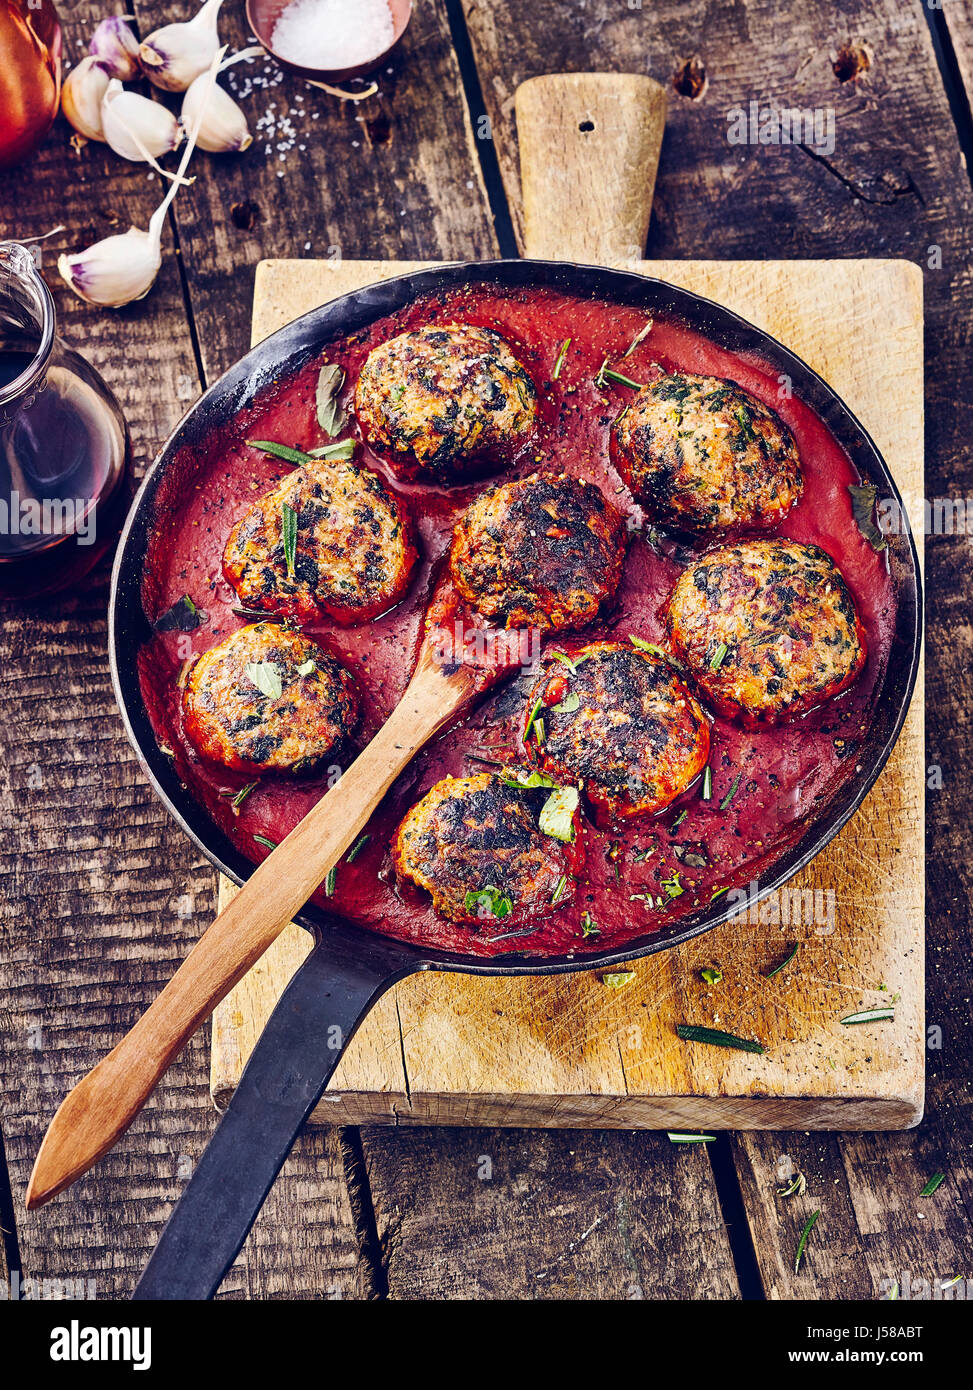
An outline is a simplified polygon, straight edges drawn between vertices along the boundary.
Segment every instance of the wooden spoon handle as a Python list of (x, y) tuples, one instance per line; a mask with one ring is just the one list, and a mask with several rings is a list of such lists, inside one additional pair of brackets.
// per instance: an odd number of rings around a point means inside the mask
[(354, 840), (389, 787), (419, 748), (453, 715), (471, 691), (472, 675), (461, 667), (448, 674), (424, 653), (410, 686), (387, 722), (336, 784), (253, 873), (245, 885), (208, 928), (166, 986), (126, 1036), (66, 1097), (47, 1131), (33, 1169), (26, 1199), (31, 1210), (66, 1188), (106, 1153), (127, 1129), (164, 1072), (199, 1025), (264, 952), (306, 902)]
[(577, 73), (535, 77), (521, 84), (515, 95), (525, 222), (525, 254), (530, 257), (596, 263), (638, 260), (644, 254), (667, 106), (665, 88), (648, 76), (608, 73)]

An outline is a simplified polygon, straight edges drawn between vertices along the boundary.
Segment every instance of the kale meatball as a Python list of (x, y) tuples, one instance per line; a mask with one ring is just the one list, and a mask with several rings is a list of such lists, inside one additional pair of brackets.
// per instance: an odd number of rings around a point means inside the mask
[(866, 660), (865, 636), (849, 588), (831, 557), (819, 547), (783, 540), (756, 540), (706, 551), (679, 577), (669, 601), (666, 620), (674, 651), (685, 662), (705, 700), (717, 711), (749, 721), (772, 720), (799, 715), (837, 694), (856, 679)]
[(644, 385), (614, 427), (611, 440), (612, 459), (634, 496), (660, 524), (697, 533), (720, 532), (735, 527), (764, 529), (776, 525), (800, 498), (803, 482), (799, 458), (791, 432), (777, 414), (731, 380), (673, 372)]
[(658, 812), (684, 792), (705, 766), (709, 752), (709, 725), (700, 706), (659, 648), (643, 648), (629, 643), (602, 641), (552, 659), (528, 696), (522, 740), (530, 760), (559, 782), (574, 782), (584, 789), (600, 825), (608, 825)]
[(504, 339), (492, 329), (457, 324), (410, 330), (374, 348), (362, 366), (355, 389), (355, 409), (364, 440), (403, 477), (420, 477), (448, 483), (511, 461), (524, 449), (536, 423), (537, 395), (532, 379)]
[(307, 772), (342, 749), (358, 725), (358, 700), (353, 678), (332, 657), (303, 635), (271, 622), (244, 626), (195, 660), (182, 691), (185, 731), (197, 750), (207, 758), (239, 772)]
[(223, 555), (223, 571), (244, 606), (311, 623), (327, 615), (344, 624), (361, 623), (392, 607), (405, 594), (417, 556), (410, 519), (401, 501), (387, 489), (377, 474), (346, 460), (321, 460), (305, 464), (286, 476), (275, 488), (258, 499), (232, 529)]
[(584, 627), (615, 592), (620, 580), (625, 550), (623, 520), (593, 483), (566, 475), (554, 476), (532, 474), (528, 478), (490, 488), (467, 509), (455, 528), (450, 558), (452, 578), (461, 596), (496, 626), (557, 630)]
[(485, 773), (467, 778), (447, 778), (435, 784), (404, 818), (393, 840), (393, 859), (398, 877), (430, 893), (435, 911), (452, 922), (478, 925), (513, 922), (541, 915), (570, 901), (576, 888), (564, 844), (538, 829), (537, 796), (507, 785), (500, 776)]

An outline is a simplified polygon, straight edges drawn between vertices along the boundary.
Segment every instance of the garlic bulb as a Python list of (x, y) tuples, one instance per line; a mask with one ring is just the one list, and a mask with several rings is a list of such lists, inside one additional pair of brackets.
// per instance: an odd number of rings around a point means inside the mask
[[(165, 197), (152, 216), (147, 233), (132, 226), (126, 233), (110, 236), (74, 256), (60, 255), (57, 269), (68, 287), (89, 303), (106, 307), (121, 307), (145, 296), (151, 288), (161, 266), (161, 234), (167, 212), (180, 186), (186, 182), (184, 174), (197, 140), (199, 125), (205, 115), (206, 106), (204, 101), (184, 151), (175, 177)], [(214, 56), (208, 78), (211, 90), (215, 83), (216, 74), (225, 49), (220, 49)]]
[(159, 103), (131, 91), (126, 91), (118, 80), (111, 79), (101, 103), (101, 117), (104, 139), (117, 154), (129, 160), (153, 164), (156, 158), (176, 148), (182, 139), (182, 130), (176, 117)]
[(153, 32), (141, 45), (139, 51), (140, 60), (147, 76), (154, 85), (169, 91), (185, 91), (194, 80), (208, 69), (219, 44), (217, 29), (218, 15), (222, 0), (206, 0), (194, 18), (188, 22), (169, 24)]
[[(232, 97), (217, 84), (212, 89), (199, 130), (198, 144), (201, 149), (214, 153), (246, 150), (253, 143), (244, 112)], [(204, 101), (208, 75), (204, 73), (190, 84), (184, 96), (181, 112), (182, 125), (187, 129), (193, 125)], [(264, 48), (257, 46), (242, 50), (220, 65), (220, 73), (239, 61), (265, 56)]]
[(110, 77), (126, 82), (140, 75), (139, 52), (139, 41), (130, 28), (128, 16), (112, 16), (100, 22), (94, 31), (89, 46), (89, 52)]
[(67, 74), (62, 88), (61, 103), (63, 114), (78, 134), (86, 140), (105, 141), (101, 115), (101, 104), (111, 79), (93, 56), (86, 56)]

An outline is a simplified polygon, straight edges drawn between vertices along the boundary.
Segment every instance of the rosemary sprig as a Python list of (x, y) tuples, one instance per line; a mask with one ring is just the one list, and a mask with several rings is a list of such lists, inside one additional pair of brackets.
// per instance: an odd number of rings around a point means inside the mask
[(698, 1025), (676, 1024), (676, 1033), (682, 1040), (696, 1042), (759, 1054), (763, 1054), (766, 1050), (759, 1042), (716, 1029)]
[(795, 943), (786, 956), (775, 966), (765, 974), (764, 979), (771, 979), (781, 972), (797, 955), (799, 948), (799, 943)]
[(927, 1197), (932, 1196), (945, 1179), (945, 1174), (941, 1172), (936, 1172), (929, 1180), (920, 1191), (919, 1197)]
[(278, 843), (258, 833), (254, 833), (252, 837), (259, 844), (270, 849), (275, 849), (278, 847)]
[(298, 465), (311, 461), (312, 456), (308, 453), (274, 441), (252, 440), (246, 440), (247, 445), (257, 448), (270, 455)]
[(552, 373), (552, 379), (557, 380), (560, 376), (572, 338), (569, 337), (562, 342)]
[(345, 858), (345, 863), (352, 864), (365, 847), (371, 838), (370, 834), (362, 834), (348, 852)]
[(840, 1020), (842, 1025), (848, 1026), (889, 1019), (894, 1019), (894, 1008), (887, 1007), (878, 1009), (865, 1010), (850, 1014)]
[(809, 1218), (802, 1232), (797, 1248), (794, 1269), (797, 1275), (802, 1260), (810, 1233), (820, 1215), (820, 1210), (816, 1210)]
[(288, 502), (282, 502), (281, 507), (281, 532), (287, 576), (293, 579), (295, 572), (296, 551), (298, 528), (298, 513)]
[(720, 811), (724, 811), (728, 808), (736, 793), (742, 774), (738, 771), (728, 792), (720, 803), (719, 807)]
[(336, 885), (337, 869), (337, 864), (328, 870), (324, 883), (324, 891), (326, 896), (330, 898), (334, 895)]
[(702, 799), (708, 801), (712, 799), (712, 769), (708, 764), (703, 772), (702, 791)]
[(716, 1135), (667, 1132), (667, 1136), (671, 1143), (676, 1144), (695, 1144), (713, 1142), (716, 1140)]

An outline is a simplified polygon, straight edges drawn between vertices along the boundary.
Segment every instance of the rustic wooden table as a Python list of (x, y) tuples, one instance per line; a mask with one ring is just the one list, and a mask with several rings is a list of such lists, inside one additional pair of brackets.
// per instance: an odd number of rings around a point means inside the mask
[[(647, 251), (650, 257), (906, 256), (924, 268), (927, 324), (927, 496), (973, 497), (969, 436), (973, 378), (970, 319), (973, 8), (964, 0), (858, 0), (857, 4), (638, 5), (637, 0), (417, 0), (411, 29), (374, 98), (355, 106), (285, 79), (245, 99), (256, 142), (244, 156), (199, 156), (166, 233), (163, 272), (148, 299), (119, 312), (93, 310), (67, 294), (54, 273), (56, 254), (150, 219), (160, 182), (94, 144), (75, 154), (59, 121), (34, 162), (0, 182), (0, 237), (37, 235), (65, 223), (44, 252), (65, 335), (99, 366), (126, 409), (140, 471), (188, 403), (247, 348), (254, 264), (263, 256), (466, 258), (515, 254), (522, 221), (511, 101), (518, 82), (540, 72), (596, 69), (647, 72), (670, 85), (670, 112)], [(929, 1107), (920, 1129), (902, 1134), (724, 1134), (712, 1145), (676, 1148), (660, 1133), (377, 1129), (309, 1132), (298, 1144), (221, 1293), (236, 1298), (883, 1298), (891, 1282), (973, 1277), (968, 1225), (973, 1208), (971, 1072), (967, 733), (973, 681), (969, 538), (929, 537), (928, 762), (931, 768), (929, 812)], [(34, 1279), (94, 1279), (98, 1298), (126, 1297), (216, 1120), (207, 1091), (207, 1033), (202, 1029), (121, 1145), (66, 1197), (28, 1217), (21, 1201), (33, 1156), (56, 1102), (154, 997), (213, 912), (215, 875), (156, 802), (124, 737), (111, 694), (106, 651), (107, 563), (77, 594), (4, 611), (0, 796), (3, 909), (0, 961), (0, 1112), (8, 1186), (0, 1147), (0, 1261)], [(769, 101), (836, 111), (835, 152), (727, 143), (727, 111)], [(774, 1195), (788, 1160), (805, 1173), (819, 1223), (798, 1275), (793, 1256), (808, 1205)], [(81, 0), (60, 5), (69, 59), (77, 60), (105, 7)], [(141, 32), (188, 12), (186, 4), (134, 0)], [(247, 36), (239, 0), (228, 0), (222, 35), (239, 47)], [(933, 1198), (917, 1196), (934, 1171), (948, 1176)], [(863, 61), (843, 46), (867, 43)]]

